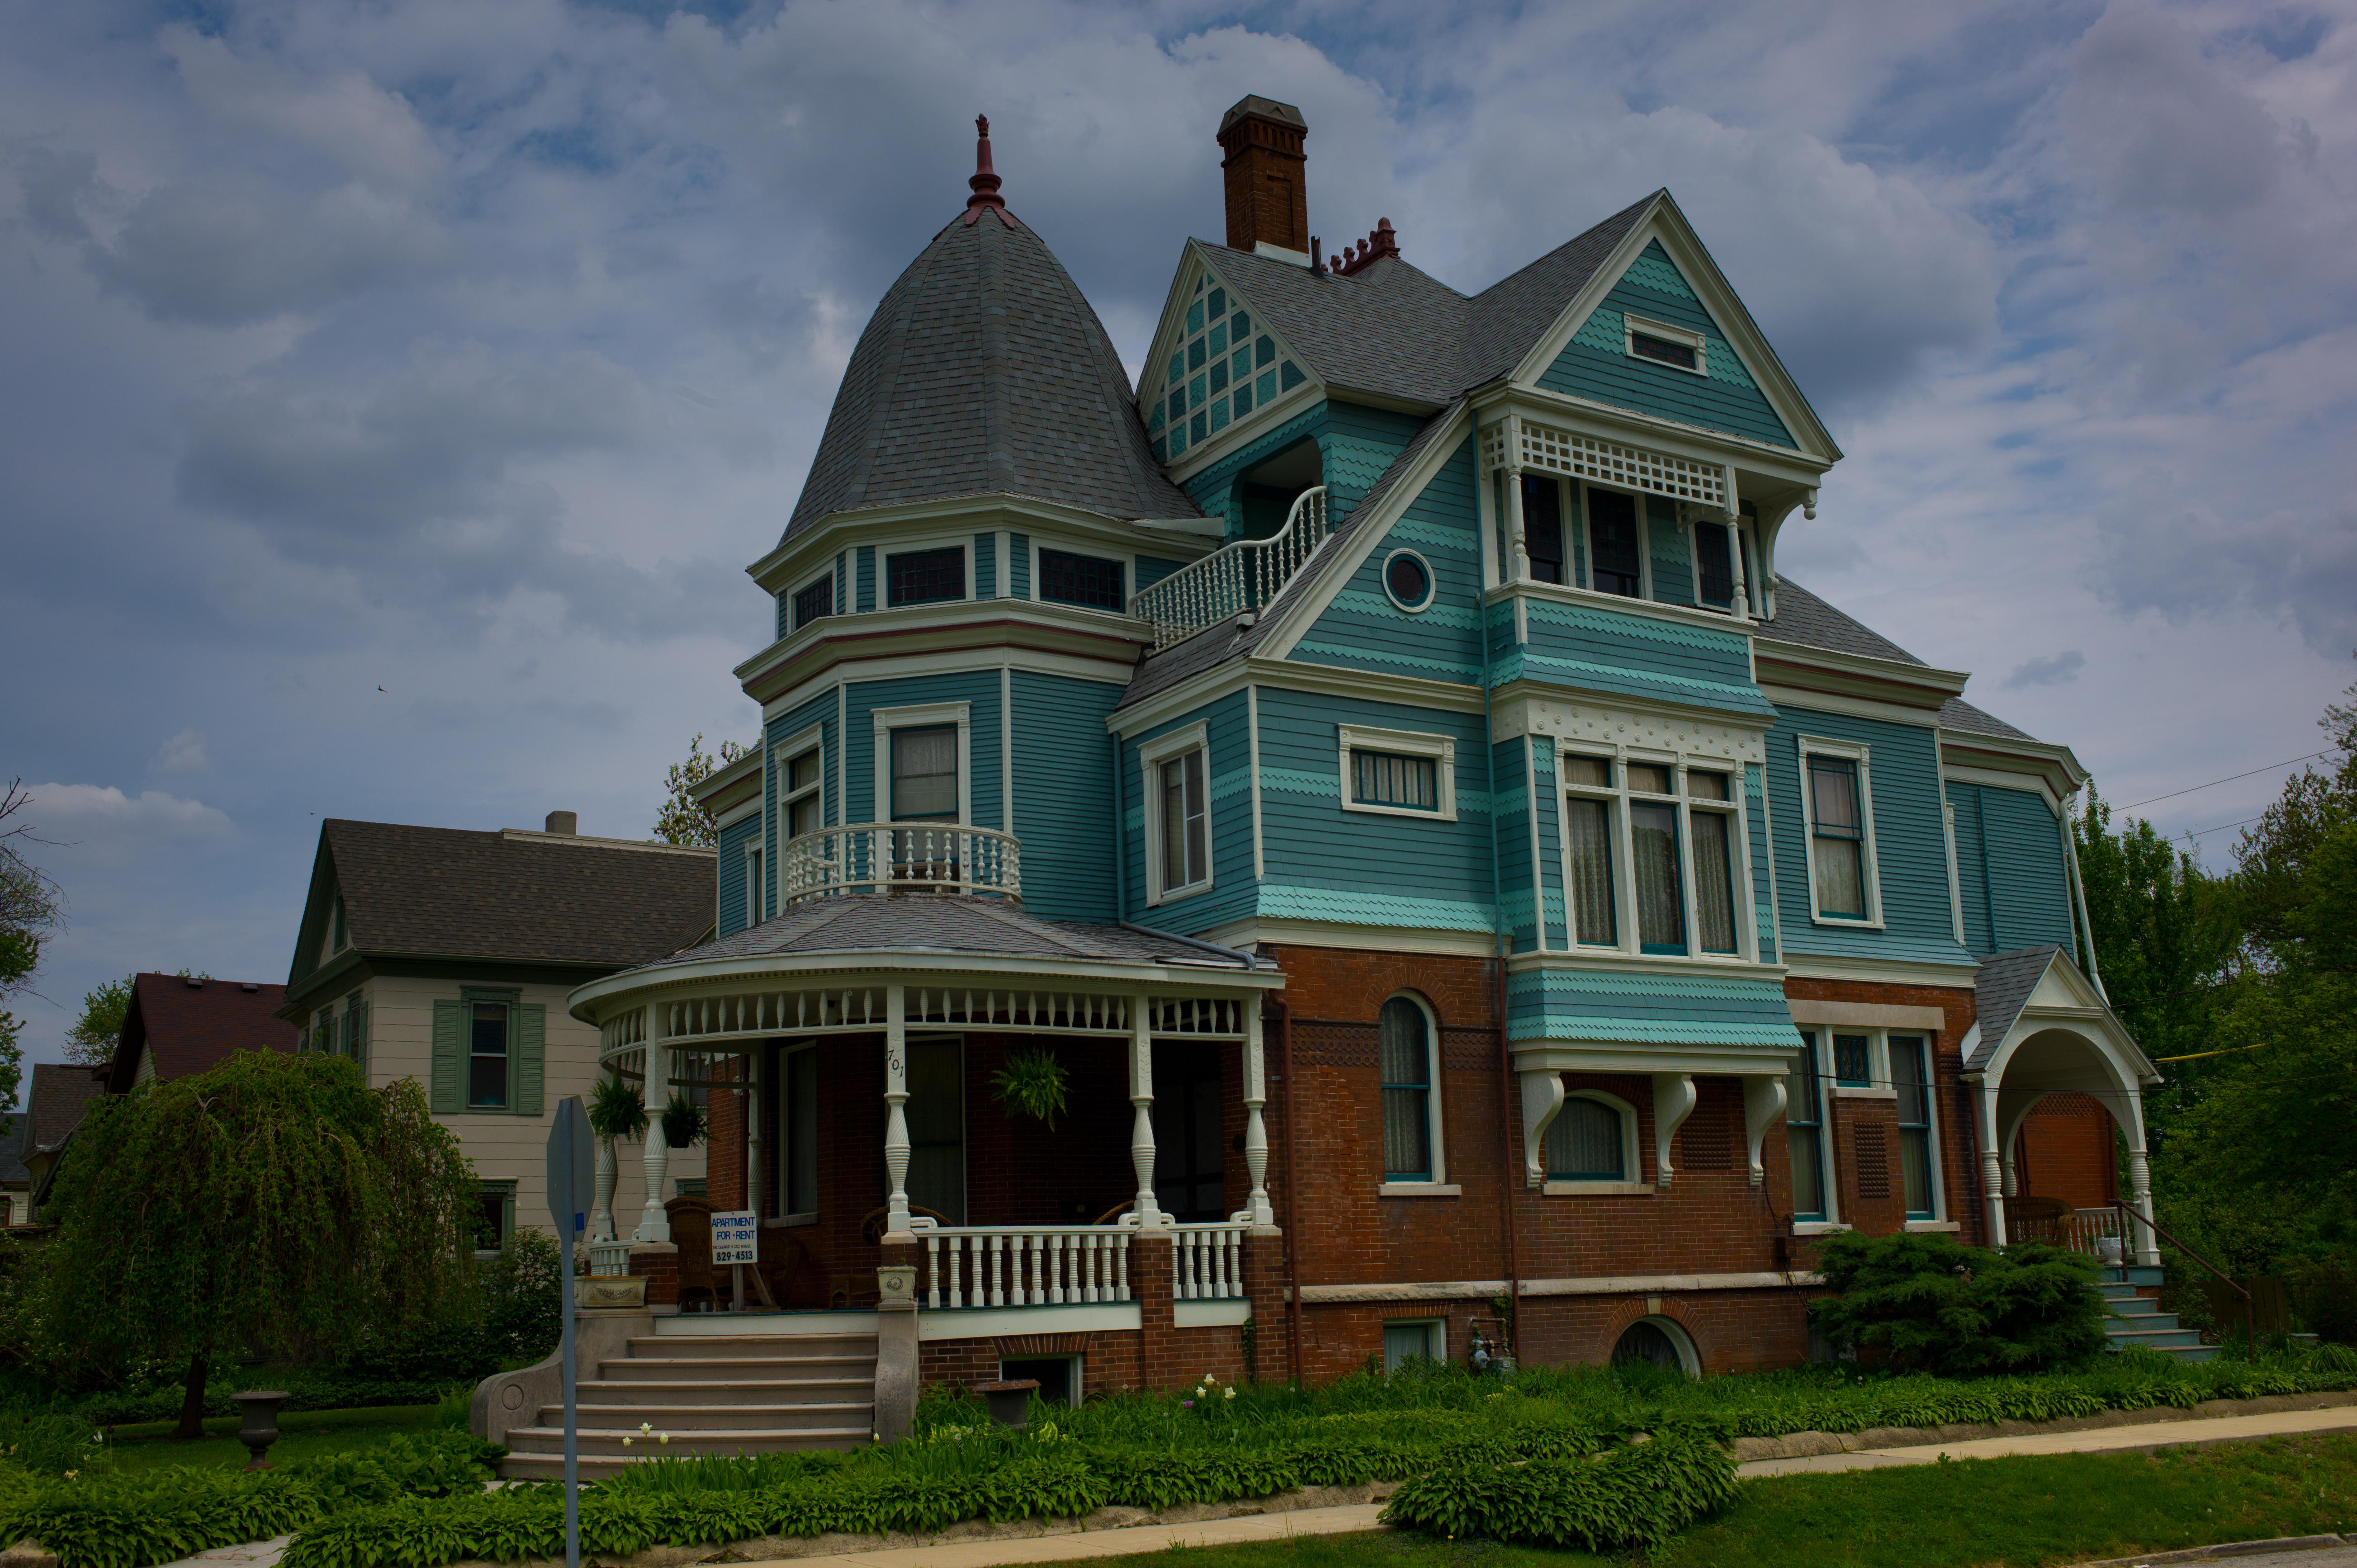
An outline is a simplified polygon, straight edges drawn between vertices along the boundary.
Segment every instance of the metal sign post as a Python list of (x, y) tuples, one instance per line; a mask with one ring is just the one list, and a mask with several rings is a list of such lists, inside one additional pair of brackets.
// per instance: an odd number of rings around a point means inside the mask
[(576, 1240), (587, 1232), (587, 1210), (594, 1189), (592, 1136), (580, 1100), (572, 1096), (559, 1101), (545, 1150), (549, 1210), (562, 1247), (560, 1365), (563, 1411), (565, 1568), (579, 1568), (578, 1446), (576, 1407), (575, 1260)]

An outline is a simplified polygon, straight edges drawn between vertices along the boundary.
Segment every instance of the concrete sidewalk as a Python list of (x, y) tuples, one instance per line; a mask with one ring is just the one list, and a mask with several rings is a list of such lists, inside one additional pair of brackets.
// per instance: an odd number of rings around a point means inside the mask
[(2253, 1415), (2200, 1418), (2120, 1427), (1996, 1437), (1797, 1458), (1752, 1461), (1739, 1466), (1737, 1473), (1746, 1478), (1935, 1463), (1943, 1455), (1952, 1460), (2079, 1453), (2148, 1452), (2161, 1447), (2202, 1446), (2281, 1435), (2357, 1429), (2357, 1406)]

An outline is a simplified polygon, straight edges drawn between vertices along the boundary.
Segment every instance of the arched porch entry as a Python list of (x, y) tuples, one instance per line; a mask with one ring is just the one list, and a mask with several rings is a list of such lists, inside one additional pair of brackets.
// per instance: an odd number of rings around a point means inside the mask
[(2102, 1103), (2126, 1138), (2129, 1208), (2146, 1221), (2130, 1240), (2137, 1262), (2157, 1264), (2140, 1090), (2162, 1079), (2110, 1008), (2100, 992), (2059, 947), (2042, 947), (1996, 956), (1982, 963), (1976, 982), (1976, 1023), (1964, 1044), (1964, 1080), (1974, 1093), (1989, 1235), (1993, 1245), (2007, 1238), (2006, 1199), (2018, 1194), (2010, 1154), (2023, 1123), (2039, 1101), (2052, 1094), (2080, 1092)]

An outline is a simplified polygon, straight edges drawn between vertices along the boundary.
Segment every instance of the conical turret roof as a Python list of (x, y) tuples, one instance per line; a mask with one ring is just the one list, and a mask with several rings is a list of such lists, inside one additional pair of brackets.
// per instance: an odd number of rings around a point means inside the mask
[(974, 198), (895, 282), (868, 323), (849, 362), (787, 536), (834, 511), (1001, 493), (1062, 503), (1124, 520), (1200, 515), (1199, 507), (1166, 478), (1151, 456), (1122, 365), (1092, 308), (1039, 235), (1005, 209), (991, 166), (985, 121)]

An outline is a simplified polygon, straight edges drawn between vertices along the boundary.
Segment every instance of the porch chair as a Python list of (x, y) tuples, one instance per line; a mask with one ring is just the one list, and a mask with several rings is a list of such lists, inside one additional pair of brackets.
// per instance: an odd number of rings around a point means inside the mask
[(2006, 1200), (2007, 1241), (2040, 1240), (2061, 1245), (2068, 1243), (2062, 1230), (2064, 1221), (2075, 1212), (2072, 1206), (2061, 1199), (2026, 1195)]
[(707, 1311), (716, 1309), (718, 1298), (711, 1256), (711, 1204), (705, 1198), (682, 1195), (664, 1204), (673, 1244), (678, 1248), (679, 1305), (684, 1312), (692, 1294), (702, 1295)]

